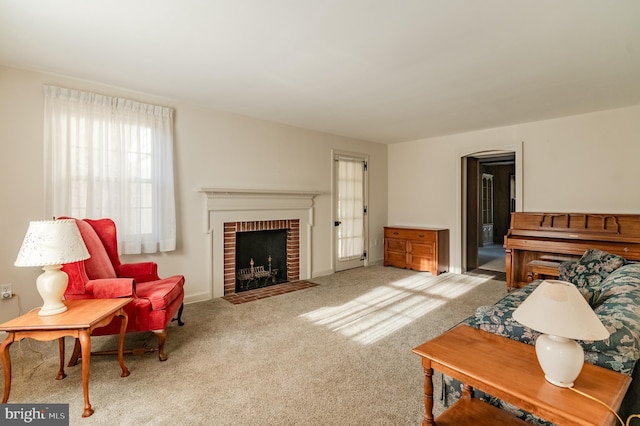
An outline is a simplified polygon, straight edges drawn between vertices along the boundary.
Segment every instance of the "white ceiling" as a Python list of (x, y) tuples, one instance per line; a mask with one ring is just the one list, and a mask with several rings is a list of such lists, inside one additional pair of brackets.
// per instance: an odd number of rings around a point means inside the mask
[(640, 104), (640, 0), (171, 0), (0, 0), (0, 64), (59, 74), (148, 93), (282, 123), (372, 141), (391, 143)]

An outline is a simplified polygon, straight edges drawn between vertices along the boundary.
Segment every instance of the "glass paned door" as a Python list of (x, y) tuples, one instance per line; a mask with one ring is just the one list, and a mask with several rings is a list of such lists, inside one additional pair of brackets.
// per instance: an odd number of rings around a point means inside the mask
[(335, 231), (335, 269), (338, 271), (363, 266), (366, 258), (366, 250), (365, 246), (366, 238), (366, 169), (367, 163), (365, 157), (355, 157), (340, 155), (335, 155), (335, 193), (334, 197), (335, 213), (334, 227)]

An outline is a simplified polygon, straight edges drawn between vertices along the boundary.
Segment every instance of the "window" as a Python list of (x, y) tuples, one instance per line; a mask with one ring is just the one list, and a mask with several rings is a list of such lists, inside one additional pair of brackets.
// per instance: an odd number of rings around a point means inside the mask
[(133, 254), (175, 250), (175, 204), (173, 174), (173, 109), (141, 103), (125, 99), (45, 85), (45, 140), (47, 209), (52, 216), (70, 216), (80, 218), (110, 217), (117, 223), (119, 251), (124, 254)]

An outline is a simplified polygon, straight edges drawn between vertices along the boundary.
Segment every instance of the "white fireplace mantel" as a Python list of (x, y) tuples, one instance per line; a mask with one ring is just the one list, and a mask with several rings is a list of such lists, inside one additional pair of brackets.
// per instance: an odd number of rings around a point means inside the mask
[(281, 210), (310, 209), (313, 205), (313, 201), (314, 197), (322, 193), (318, 191), (284, 190), (256, 189), (201, 188), (198, 191), (205, 193), (207, 197), (207, 211), (226, 211), (233, 210), (237, 211), (254, 210), (270, 210), (277, 209)]
[(319, 191), (302, 190), (219, 188), (203, 187), (197, 190), (206, 195), (206, 215), (207, 219), (206, 230), (210, 236), (211, 240), (211, 288), (213, 297), (222, 297), (224, 293), (224, 283), (223, 266), (224, 260), (223, 231), (225, 222), (291, 219), (300, 219), (300, 279), (306, 279), (310, 278), (311, 253), (310, 236), (313, 223), (313, 201), (315, 197), (323, 193)]
[(217, 188), (203, 187), (198, 190), (205, 193), (209, 196), (228, 196), (232, 197), (245, 196), (280, 196), (303, 197), (313, 197), (322, 193), (321, 191), (290, 190), (268, 189), (258, 189), (236, 188)]

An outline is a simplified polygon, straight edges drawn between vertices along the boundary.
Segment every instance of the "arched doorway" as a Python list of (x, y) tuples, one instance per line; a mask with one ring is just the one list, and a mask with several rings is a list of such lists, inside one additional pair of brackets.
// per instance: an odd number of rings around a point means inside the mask
[(496, 272), (504, 272), (504, 257), (503, 240), (509, 228), (511, 212), (522, 210), (521, 146), (511, 149), (486, 150), (472, 152), (461, 156), (461, 245), (461, 273), (477, 269), (484, 269)]

